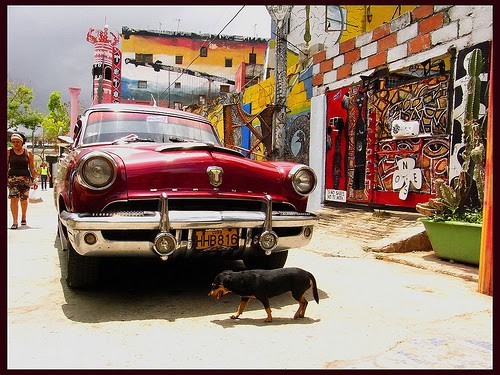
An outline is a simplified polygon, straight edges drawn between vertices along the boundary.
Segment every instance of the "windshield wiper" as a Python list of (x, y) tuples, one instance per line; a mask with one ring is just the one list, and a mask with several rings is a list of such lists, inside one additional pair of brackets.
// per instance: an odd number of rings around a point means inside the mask
[(174, 142), (188, 142), (188, 140), (182, 138), (171, 136), (170, 138), (169, 136), (169, 141)]
[(133, 142), (156, 142), (155, 140), (148, 138), (139, 138), (139, 137), (135, 139), (134, 138)]
[(134, 134), (131, 134), (124, 137), (118, 139), (112, 142), (112, 144), (126, 143), (135, 142), (156, 142), (152, 139), (148, 138), (141, 138)]

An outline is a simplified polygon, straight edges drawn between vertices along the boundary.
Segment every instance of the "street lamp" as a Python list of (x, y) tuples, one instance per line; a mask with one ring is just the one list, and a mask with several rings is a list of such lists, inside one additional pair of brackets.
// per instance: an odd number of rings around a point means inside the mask
[(272, 135), (272, 159), (283, 159), (284, 152), (284, 136), (283, 134), (286, 123), (286, 110), (287, 88), (287, 31), (285, 26), (290, 16), (293, 6), (285, 5), (270, 5), (266, 7), (270, 15), (276, 26), (275, 79), (275, 92), (274, 103), (276, 108), (273, 117), (273, 123), (274, 127)]

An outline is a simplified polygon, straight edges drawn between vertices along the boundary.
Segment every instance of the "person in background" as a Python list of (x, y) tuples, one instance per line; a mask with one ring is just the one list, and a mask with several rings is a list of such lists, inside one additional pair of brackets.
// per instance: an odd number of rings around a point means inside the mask
[(34, 161), (33, 154), (28, 150), (23, 147), (26, 140), (23, 134), (14, 133), (10, 136), (13, 147), (7, 151), (7, 183), (9, 191), (10, 206), (13, 220), (13, 223), (10, 229), (18, 229), (18, 222), (19, 202), (21, 207), (21, 225), (27, 225), (27, 221), (26, 216), (27, 214), (29, 190), (33, 180), (33, 188), (38, 189), (37, 177), (34, 165)]
[(46, 162), (44, 162), (41, 164), (40, 173), (41, 183), (41, 187), (42, 191), (47, 190), (47, 179), (50, 178), (50, 174), (48, 166)]

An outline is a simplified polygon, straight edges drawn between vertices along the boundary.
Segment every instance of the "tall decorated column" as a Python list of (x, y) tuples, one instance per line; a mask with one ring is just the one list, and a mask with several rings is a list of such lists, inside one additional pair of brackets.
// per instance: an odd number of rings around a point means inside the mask
[(273, 118), (273, 135), (272, 133), (273, 143), (272, 158), (276, 160), (283, 160), (284, 154), (284, 134), (286, 123), (287, 78), (287, 31), (286, 26), (292, 10), (293, 6), (283, 5), (271, 5), (266, 7), (270, 15), (276, 26), (275, 38), (276, 42), (275, 58), (276, 62), (275, 69), (275, 96), (274, 101), (276, 108)]
[(81, 88), (69, 87), (70, 98), (70, 129), (69, 136), (73, 138), (74, 134), (75, 125), (77, 120), (78, 110), (78, 97), (81, 90)]
[(119, 40), (119, 36), (107, 30), (109, 25), (105, 25), (104, 30), (97, 30), (90, 28), (87, 34), (87, 41), (94, 44), (94, 58), (92, 74), (93, 74), (93, 104), (119, 102), (120, 98), (121, 64), (121, 52), (116, 46)]

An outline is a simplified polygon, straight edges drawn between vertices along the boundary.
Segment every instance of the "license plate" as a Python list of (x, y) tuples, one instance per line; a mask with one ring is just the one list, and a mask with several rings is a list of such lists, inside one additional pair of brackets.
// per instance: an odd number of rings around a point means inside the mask
[(202, 230), (194, 231), (195, 250), (226, 250), (239, 247), (238, 246), (239, 239), (238, 234), (238, 229), (234, 228), (230, 229), (218, 229)]
[(325, 195), (326, 200), (331, 201), (342, 202), (346, 202), (346, 191), (344, 190), (326, 189), (326, 197)]

